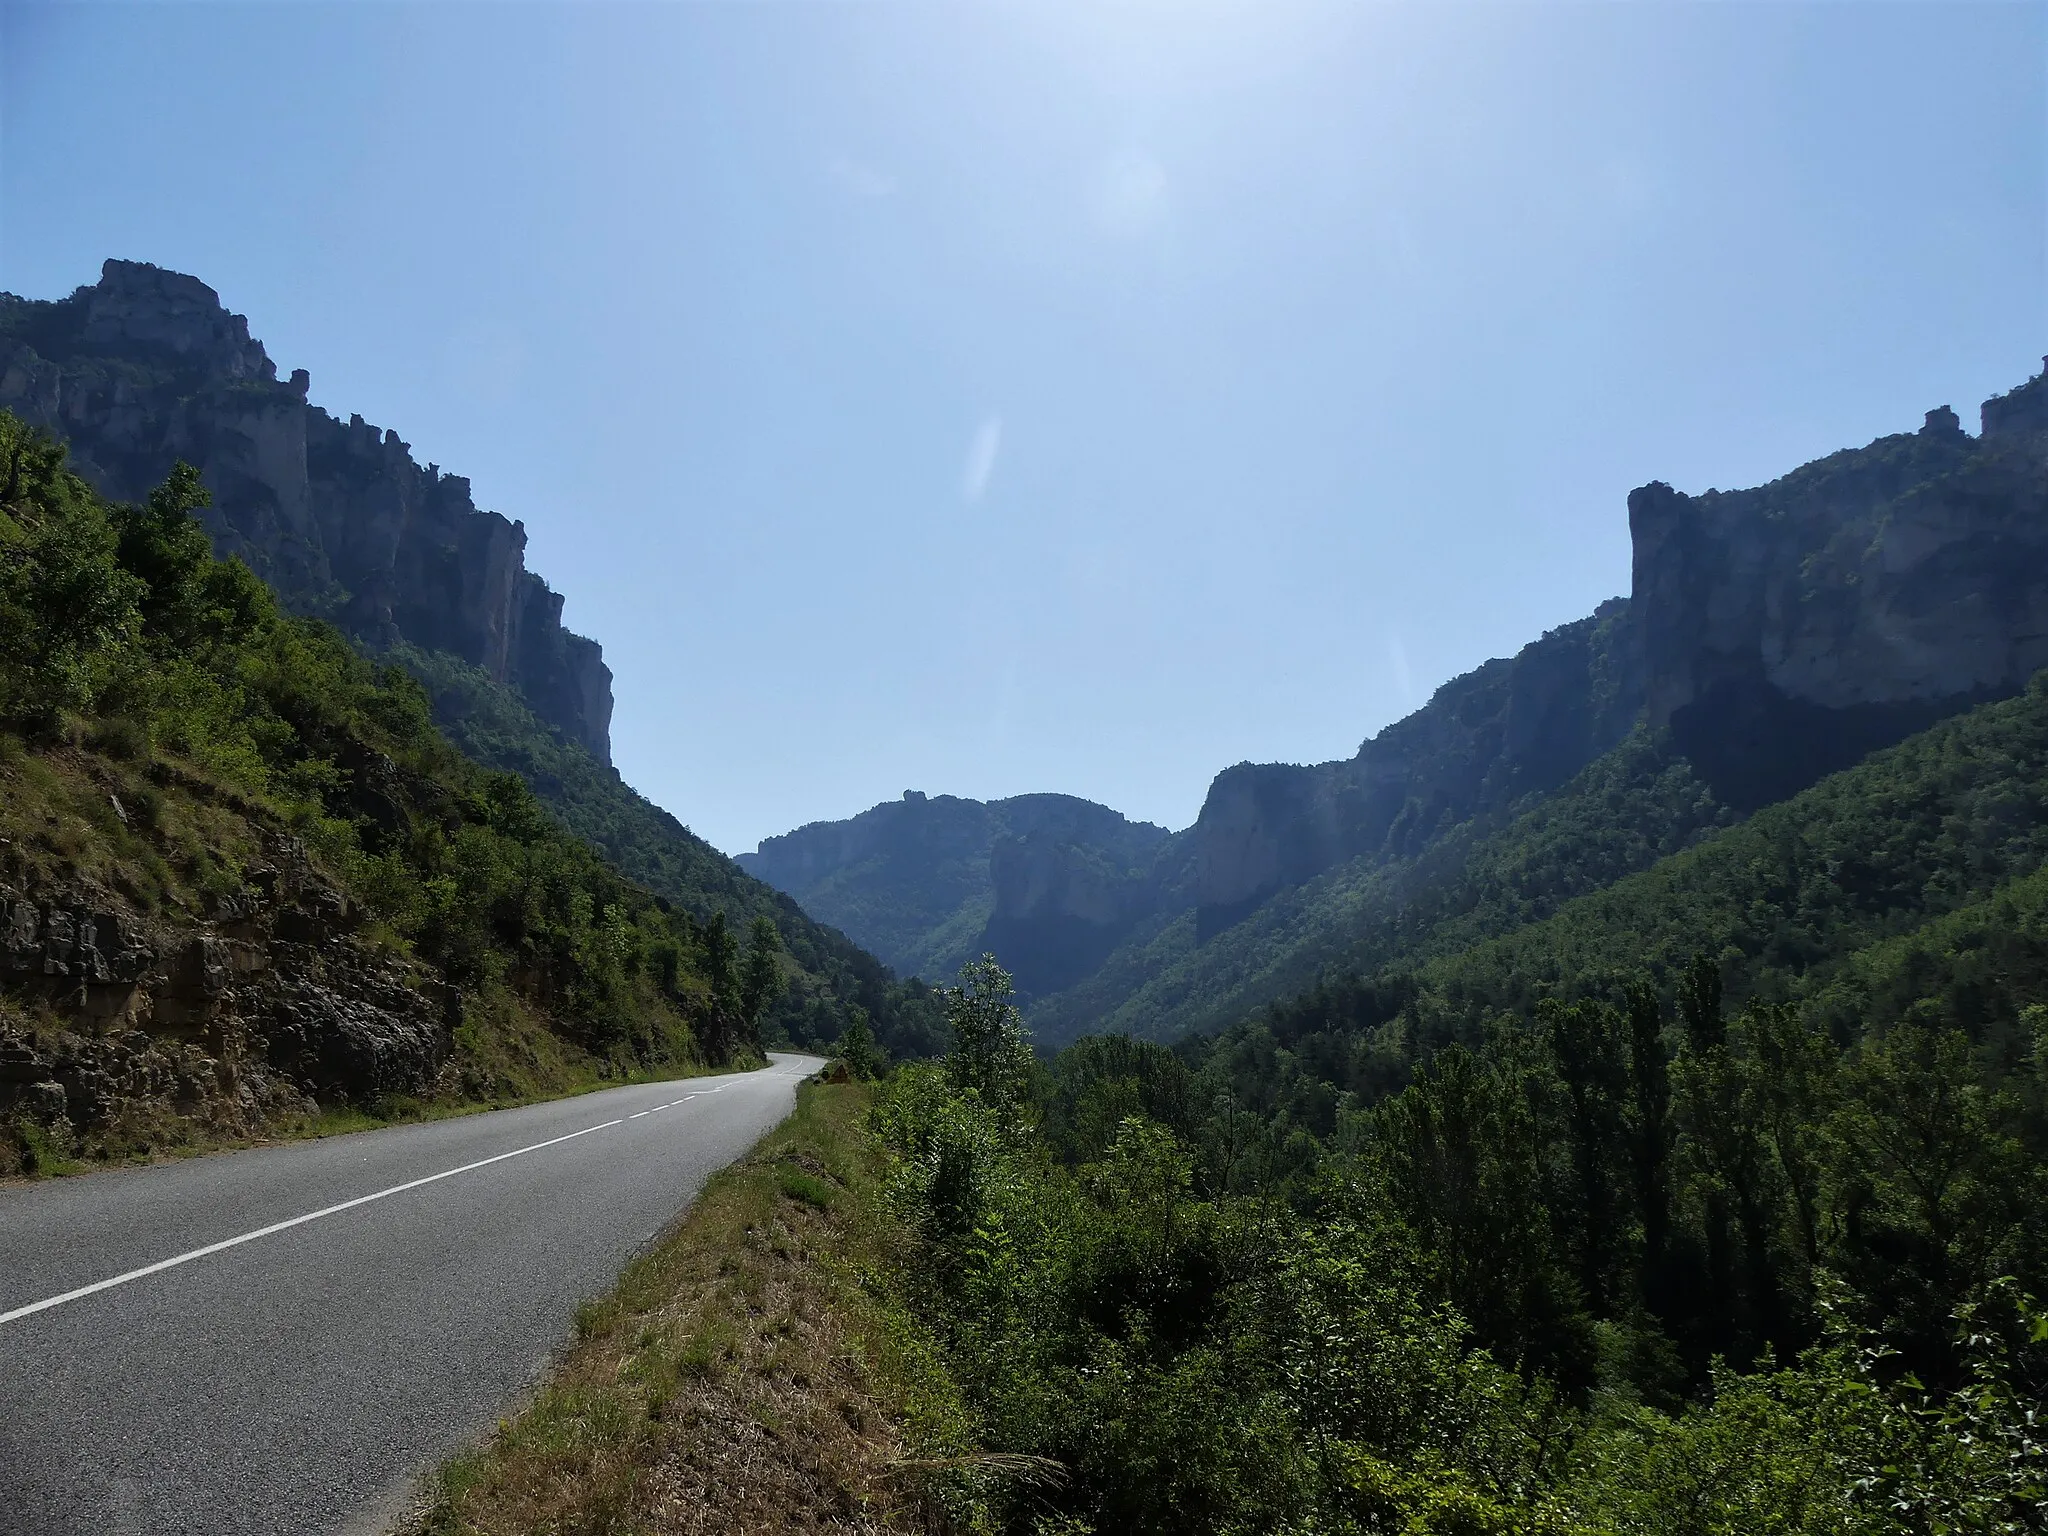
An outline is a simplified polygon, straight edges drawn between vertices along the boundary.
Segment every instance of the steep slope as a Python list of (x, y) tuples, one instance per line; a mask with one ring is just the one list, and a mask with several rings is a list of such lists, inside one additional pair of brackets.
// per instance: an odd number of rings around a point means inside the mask
[(1012, 967), (1026, 991), (1052, 990), (1074, 979), (1118, 941), (1142, 915), (1149, 895), (1144, 878), (1169, 838), (1164, 830), (1075, 797), (1042, 793), (989, 802), (912, 792), (842, 822), (812, 824), (769, 840), (736, 861), (743, 869), (796, 898), (811, 914), (844, 930), (901, 972), (943, 982), (972, 956), (992, 948)]
[[(1516, 857), (1524, 833), (1504, 828), (1561, 796), (1552, 817), (1592, 837), (1610, 796), (1622, 795), (1630, 819), (1659, 804), (1630, 846), (1595, 863), (1614, 879), (1727, 819), (1784, 797), (1937, 720), (2014, 691), (2048, 658), (2048, 373), (1983, 406), (1981, 436), (1969, 437), (1948, 408), (1929, 412), (1923, 428), (1830, 456), (1754, 491), (1689, 496), (1652, 484), (1629, 497), (1635, 552), (1632, 596), (1443, 687), (1424, 709), (1380, 733), (1348, 761), (1305, 767), (1242, 764), (1218, 776), (1198, 819), (1156, 868), (1147, 919), (1077, 985), (1032, 1002), (1033, 1026), (1054, 1043), (1102, 1028), (1161, 1038), (1216, 1025), (1309, 984), (1326, 968), (1374, 964), (1402, 950), (1394, 929), (1423, 930), (1490, 860)], [(1650, 755), (1623, 745), (1641, 719)]]
[(108, 260), (99, 283), (52, 303), (0, 294), (0, 406), (68, 442), (76, 469), (112, 500), (140, 500), (181, 460), (198, 466), (213, 498), (203, 518), (220, 554), (242, 557), (297, 613), (326, 618), (376, 648), (402, 641), (459, 656), (520, 693), (539, 715), (603, 761), (609, 761), (610, 675), (596, 643), (561, 629), (561, 598), (523, 566), (524, 526), (474, 507), (468, 481), (416, 463), (399, 436), (353, 417), (343, 422), (307, 402), (309, 375), (300, 369), (284, 383), (245, 319), (223, 308), (216, 293), (197, 279), (142, 263)]
[(1644, 871), (1572, 901), (1542, 921), (1465, 948), (1440, 938), (1441, 956), (1420, 968), (1417, 1010), (1432, 1032), (1472, 1030), (1488, 1010), (1530, 1008), (1535, 998), (1641, 967), (1674, 977), (1696, 951), (1718, 957), (1727, 974), (1727, 1001), (1774, 1000), (1824, 984), (1851, 954), (1919, 930), (2037, 871), (2048, 854), (2048, 673), (2019, 695), (1943, 722)]
[[(1962, 1032), (1988, 1069), (2010, 1073), (2040, 1058), (2048, 956), (2048, 671), (2018, 696), (1956, 716), (1604, 888), (1558, 900), (1540, 920), (1419, 921), (1407, 946), (1370, 967), (1337, 970), (1306, 991), (1248, 1014), (1223, 1031), (1182, 1042), (1182, 1055), (1228, 1083), (1236, 1102), (1271, 1118), (1277, 1146), (1298, 1126), (1326, 1136), (1344, 1104), (1369, 1105), (1408, 1082), (1419, 1064), (1453, 1041), (1469, 1046), (1537, 1017), (1548, 1000), (1617, 1000), (1634, 979), (1648, 980), (1666, 1004), (1734, 1013), (1750, 1004), (1787, 1004), (1840, 1048), (1900, 1025)], [(1702, 956), (1710, 983), (1704, 994), (1696, 981)]]
[(753, 877), (572, 742), (549, 730), (514, 694), (454, 657), (399, 646), (389, 655), (425, 686), (438, 724), (473, 762), (519, 776), (569, 831), (587, 840), (626, 875), (702, 922), (721, 914), (736, 932), (762, 916), (774, 921), (797, 972), (766, 1020), (771, 1040), (818, 1047), (835, 1042), (856, 1007), (866, 1013), (882, 1045), (894, 1055), (930, 1055), (942, 1047), (943, 1026), (937, 1001), (919, 980), (900, 980), (870, 952), (836, 928), (814, 920), (792, 897)]
[(1033, 1028), (1055, 1042), (1105, 1030), (1156, 1040), (1224, 1027), (1256, 1007), (1309, 987), (1330, 969), (1374, 969), (1449, 934), (1470, 938), (1509, 930), (1554, 911), (1562, 902), (1644, 868), (1735, 818), (1670, 745), (1669, 734), (1638, 731), (1553, 793), (1533, 795), (1500, 813), (1482, 813), (1447, 829), (1416, 854), (1363, 854), (1300, 885), (1281, 890), (1235, 925), (1201, 942), (1196, 911), (1186, 907), (1158, 917), (1081, 984), (1033, 1006)]
[(597, 644), (560, 628), (562, 599), (523, 566), (524, 527), (474, 507), (467, 480), (416, 463), (395, 432), (338, 420), (308, 403), (304, 370), (284, 382), (243, 317), (228, 312), (205, 283), (146, 264), (108, 260), (99, 283), (53, 303), (0, 294), (0, 405), (66, 442), (76, 470), (107, 498), (139, 500), (180, 460), (196, 466), (212, 497), (198, 512), (218, 554), (243, 559), (294, 613), (332, 621), (369, 654), (398, 660), (427, 684), (438, 721), (476, 762), (521, 775), (566, 827), (598, 844), (628, 876), (702, 920), (720, 912), (738, 929), (759, 915), (774, 919), (799, 970), (769, 1024), (772, 1032), (801, 1044), (834, 1040), (855, 1007), (864, 1009), (891, 1050), (915, 1054), (936, 1039), (935, 1011), (920, 987), (900, 985), (854, 943), (817, 923), (633, 791), (609, 765), (610, 675)]
[(744, 963), (727, 924), (678, 915), (555, 824), (516, 778), (477, 769), (434, 731), (421, 688), (398, 668), (372, 668), (324, 623), (288, 617), (244, 564), (216, 561), (192, 512), (206, 494), (184, 469), (139, 507), (110, 507), (62, 467), (62, 449), (0, 411), (0, 1159), (0, 1173), (81, 1147), (112, 1154), (203, 1137), (255, 1133), (325, 1102), (417, 1097), (463, 1100), (544, 1091), (630, 1070), (756, 1056), (758, 1026), (781, 965), (771, 934), (756, 933)]

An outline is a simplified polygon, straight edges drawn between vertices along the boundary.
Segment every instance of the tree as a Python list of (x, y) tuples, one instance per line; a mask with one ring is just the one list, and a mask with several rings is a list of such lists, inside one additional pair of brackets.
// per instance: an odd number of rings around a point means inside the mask
[(786, 984), (778, 959), (783, 947), (780, 933), (772, 919), (762, 914), (751, 923), (749, 948), (739, 979), (739, 1010), (748, 1043), (759, 1049), (761, 1021), (768, 1007), (784, 990)]
[(1670, 1165), (1674, 1139), (1668, 1061), (1662, 1033), (1662, 1015), (1655, 990), (1646, 979), (1638, 979), (1627, 988), (1630, 1159), (1642, 1245), (1643, 1294), (1651, 1311), (1662, 1317), (1670, 1306), (1669, 1272), (1671, 1210)]
[[(1706, 1256), (1704, 1317), (1708, 1333), (1702, 1355), (1723, 1355), (1746, 1367), (1767, 1344), (1784, 1341), (1775, 1237), (1782, 1203), (1777, 1167), (1754, 1119), (1756, 1063), (1723, 1042), (1701, 1049), (1690, 1047), (1679, 1056), (1675, 1078), (1678, 1122), (1683, 1130), (1682, 1148)], [(1698, 1020), (1707, 1015), (1688, 1014), (1691, 1040), (1723, 1031), (1701, 1032)]]
[(1578, 1210), (1579, 1280), (1587, 1296), (1605, 1308), (1617, 1300), (1617, 1286), (1626, 1268), (1624, 1251), (1627, 1229), (1624, 1192), (1629, 1149), (1625, 1119), (1629, 1069), (1619, 1015), (1606, 1003), (1589, 1000), (1569, 1004), (1547, 998), (1539, 1005), (1538, 1018), (1565, 1093), (1566, 1117)]
[(1758, 1069), (1750, 1074), (1750, 1119), (1762, 1128), (1790, 1193), (1802, 1250), (1809, 1268), (1820, 1263), (1822, 1238), (1820, 1212), (1823, 1128), (1832, 1095), (1836, 1051), (1825, 1034), (1811, 1027), (1795, 1009), (1786, 1005), (1755, 1003), (1746, 1009), (1738, 1025)]
[(1000, 1112), (1021, 1108), (1029, 1085), (1033, 1058), (1022, 1016), (1012, 1001), (1012, 979), (991, 954), (962, 966), (960, 986), (946, 992), (947, 1017), (953, 1033), (953, 1047), (946, 1059), (947, 1075), (957, 1089), (976, 1091), (985, 1105)]
[[(1841, 1254), (1849, 1280), (1923, 1339), (1939, 1338), (1940, 1321), (2018, 1256), (2009, 1247), (2038, 1217), (2045, 1179), (2001, 1123), (2011, 1108), (1980, 1083), (1968, 1040), (1961, 1033), (1910, 1020), (1868, 1042), (1844, 1074), (1844, 1099), (1831, 1127), (1840, 1153), (1835, 1179), (1843, 1205)], [(1921, 1369), (1952, 1369), (1948, 1358), (1914, 1360)]]
[(211, 504), (211, 496), (192, 465), (179, 461), (141, 507), (127, 506), (116, 511), (119, 563), (143, 582), (147, 590), (141, 604), (144, 625), (174, 642), (187, 641), (198, 624), (203, 603), (203, 589), (214, 563), (210, 539), (192, 514)]
[(83, 483), (63, 469), (64, 450), (41, 433), (30, 431), (12, 416), (0, 412), (0, 450), (7, 457), (6, 496), (0, 503), (0, 713), (37, 730), (47, 727), (61, 711), (89, 706), (106, 682), (116, 657), (132, 637), (144, 586), (117, 564), (115, 532)]
[(856, 1079), (873, 1080), (883, 1075), (887, 1068), (887, 1060), (875, 1041), (866, 1010), (854, 1004), (849, 1010), (850, 1018), (842, 1032), (838, 1044), (838, 1055)]
[(1703, 1053), (1725, 1043), (1725, 1027), (1722, 1011), (1723, 988), (1719, 965), (1713, 957), (1703, 951), (1695, 954), (1678, 985), (1678, 1009), (1688, 1042), (1696, 1053)]
[(1400, 1216), (1436, 1258), (1446, 1296), (1472, 1324), (1481, 1342), (1521, 1366), (1543, 1370), (1575, 1393), (1590, 1388), (1594, 1368), (1591, 1323), (1555, 1248), (1550, 1212), (1543, 1197), (1542, 1139), (1522, 1072), (1454, 1045), (1438, 1053), (1410, 1087), (1372, 1113), (1374, 1149)]
[(713, 1062), (729, 1061), (737, 1044), (740, 1021), (739, 947), (722, 911), (717, 911), (696, 930), (702, 956), (702, 969), (708, 985), (709, 1003), (704, 1032), (704, 1047)]

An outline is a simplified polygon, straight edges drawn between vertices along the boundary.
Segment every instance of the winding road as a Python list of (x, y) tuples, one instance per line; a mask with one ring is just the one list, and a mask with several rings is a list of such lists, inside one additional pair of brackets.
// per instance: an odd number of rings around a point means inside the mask
[(736, 1159), (792, 1110), (796, 1085), (819, 1061), (780, 1054), (762, 1071), (629, 1087), (503, 1111), (0, 1190), (0, 1536), (270, 1536), (376, 1532), (398, 1516), (419, 1473), (487, 1431), (536, 1379), (570, 1332), (577, 1303), (607, 1290), (624, 1263), (686, 1208), (713, 1172)]

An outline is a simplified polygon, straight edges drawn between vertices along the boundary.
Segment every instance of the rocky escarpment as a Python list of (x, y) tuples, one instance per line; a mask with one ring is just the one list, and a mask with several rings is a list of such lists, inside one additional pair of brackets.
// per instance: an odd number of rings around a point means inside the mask
[(1755, 490), (1689, 496), (1655, 483), (1629, 497), (1635, 603), (1641, 618), (1650, 722), (1664, 727), (1728, 802), (1746, 808), (1768, 803), (1962, 708), (2015, 691), (2048, 662), (2048, 373), (1982, 407), (1982, 436), (1972, 439), (1947, 407), (1928, 412), (1923, 428), (1830, 456)]
[[(1274, 987), (1297, 986), (1355, 939), (1353, 896), (1385, 871), (1407, 870), (1371, 899), (1455, 876), (1461, 847), (1590, 767), (1644, 723), (1663, 733), (1648, 761), (1680, 756), (1704, 797), (1684, 813), (1700, 826), (1783, 797), (1939, 719), (2018, 688), (2048, 661), (2048, 373), (1984, 405), (1976, 438), (1945, 408), (1928, 413), (1924, 427), (1820, 460), (1757, 490), (1689, 496), (1655, 483), (1629, 497), (1634, 559), (1631, 594), (1442, 686), (1426, 706), (1365, 742), (1353, 758), (1319, 765), (1240, 764), (1217, 775), (1194, 826), (1137, 850), (1098, 859), (1086, 838), (988, 835), (989, 917), (980, 935), (1035, 967), (1040, 1017), (1071, 1033), (1097, 1027), (1150, 989), (1149, 1024), (1192, 999), (1252, 1006), (1266, 960), (1283, 954)], [(861, 818), (765, 843), (755, 870), (780, 884), (774, 859), (808, 857), (815, 883), (784, 885), (808, 904), (839, 902), (850, 931), (872, 914), (873, 877), (893, 858), (890, 900), (906, 911), (922, 899), (918, 861), (889, 854), (884, 819), (916, 811), (881, 808)]]
[(1554, 630), (1509, 659), (1494, 660), (1442, 686), (1424, 708), (1381, 731), (1348, 760), (1311, 766), (1239, 764), (1216, 777), (1190, 836), (1199, 932), (1204, 937), (1236, 922), (1276, 892), (1361, 855), (1406, 856), (1419, 852), (1444, 828), (1561, 784), (1628, 734), (1641, 710), (1644, 686), (1639, 647), (1627, 602), (1612, 600), (1587, 619)]
[(152, 1128), (178, 1119), (220, 1134), (254, 1134), (285, 1114), (311, 1110), (318, 1098), (424, 1092), (448, 1057), (455, 1000), (443, 987), (356, 940), (350, 903), (315, 872), (294, 840), (278, 836), (233, 896), (217, 898), (205, 919), (141, 918), (104, 892), (22, 885), (20, 868), (0, 888), (0, 997), (15, 1006), (0, 1015), (0, 1125), (27, 1120), (59, 1144), (89, 1139), (147, 1144)]
[(1416, 854), (1442, 829), (1559, 785), (1622, 739), (1640, 716), (1665, 729), (1724, 802), (1745, 810), (1782, 798), (1945, 716), (2015, 690), (2048, 661), (2048, 373), (1982, 406), (1982, 436), (1971, 437), (1948, 407), (1928, 412), (1923, 428), (1833, 455), (1755, 490), (1689, 496), (1656, 482), (1628, 498), (1634, 552), (1631, 596), (1445, 685), (1422, 710), (1379, 733), (1348, 761), (1310, 766), (1242, 764), (1217, 776), (1191, 835), (1200, 934), (1205, 937), (1231, 925), (1273, 895), (1358, 856)]
[(795, 897), (813, 916), (841, 928), (899, 970), (943, 981), (966, 959), (985, 950), (998, 954), (1027, 994), (1063, 986), (1114, 947), (1157, 897), (1151, 871), (1170, 838), (1164, 828), (1132, 821), (1105, 807), (1072, 796), (1041, 794), (988, 802), (910, 792), (844, 821), (815, 823), (764, 841), (755, 852), (739, 856), (742, 868)]
[(1157, 908), (1162, 892), (1161, 862), (1171, 843), (1163, 828), (1129, 821), (1107, 808), (1066, 797), (1033, 796), (1005, 802), (1014, 830), (996, 838), (988, 853), (993, 905), (977, 946), (998, 956), (1012, 972), (1020, 992), (1028, 998), (1062, 989), (1091, 972), (1141, 920)]
[(301, 369), (284, 382), (243, 318), (224, 309), (213, 289), (193, 278), (141, 263), (107, 261), (100, 282), (53, 303), (0, 295), (0, 406), (66, 440), (75, 467), (111, 499), (140, 500), (180, 458), (199, 468), (215, 502), (202, 516), (220, 554), (241, 556), (297, 611), (327, 618), (376, 648), (402, 641), (458, 656), (522, 695), (540, 717), (608, 764), (612, 680), (598, 644), (561, 628), (562, 598), (524, 567), (524, 525), (476, 508), (467, 480), (415, 462), (407, 444), (355, 416), (344, 422), (308, 403), (309, 376)]

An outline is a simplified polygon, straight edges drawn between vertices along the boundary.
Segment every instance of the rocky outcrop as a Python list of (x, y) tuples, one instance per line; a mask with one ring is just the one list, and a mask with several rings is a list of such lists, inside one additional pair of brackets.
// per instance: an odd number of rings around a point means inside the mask
[(406, 442), (354, 416), (343, 422), (307, 402), (310, 379), (302, 369), (283, 382), (243, 317), (226, 312), (213, 290), (194, 278), (141, 263), (107, 261), (100, 282), (53, 303), (0, 295), (0, 406), (66, 440), (76, 467), (104, 494), (123, 501), (143, 498), (179, 458), (198, 466), (215, 502), (203, 515), (220, 554), (241, 556), (297, 611), (329, 619), (376, 648), (404, 642), (454, 654), (519, 692), (541, 718), (608, 764), (612, 680), (598, 644), (561, 628), (562, 597), (524, 567), (524, 525), (476, 508), (468, 481), (415, 461)]
[(424, 1092), (449, 1055), (454, 996), (352, 937), (353, 916), (344, 897), (317, 875), (298, 844), (280, 837), (267, 861), (246, 871), (247, 885), (200, 922), (145, 921), (88, 892), (0, 888), (0, 991), (20, 1005), (34, 1027), (0, 1025), (0, 1124), (26, 1117), (64, 1138), (100, 1134), (117, 1125), (146, 1126), (154, 1116), (196, 1119), (218, 1132), (256, 1132), (281, 1113), (309, 1109), (317, 1098)]
[(1198, 935), (1204, 938), (1235, 923), (1278, 891), (1364, 854), (1399, 857), (1417, 853), (1445, 828), (1563, 783), (1628, 733), (1640, 711), (1644, 689), (1640, 653), (1627, 603), (1613, 599), (1588, 618), (1552, 631), (1511, 658), (1492, 661), (1442, 686), (1426, 706), (1367, 740), (1352, 759), (1312, 766), (1239, 764), (1216, 777), (1191, 834)]
[(912, 791), (844, 821), (813, 824), (768, 840), (738, 860), (743, 869), (794, 896), (813, 916), (838, 926), (902, 972), (944, 982), (971, 955), (991, 950), (1012, 970), (1020, 991), (1031, 994), (1063, 985), (1099, 961), (1148, 909), (1156, 895), (1149, 873), (1169, 840), (1167, 831), (1075, 797), (1042, 793), (989, 802)]
[(1659, 482), (1630, 496), (1635, 605), (1640, 616), (1650, 722), (1671, 729), (1677, 744), (1730, 804), (1751, 808), (1785, 796), (1950, 713), (2016, 690), (2048, 661), (2048, 374), (1982, 407), (1983, 436), (1972, 439), (1947, 407), (1928, 412), (1922, 429), (1831, 456), (1757, 489), (1686, 496)]
[(1029, 802), (1056, 801), (1054, 805), (1019, 806), (1017, 801), (1000, 803), (1013, 808), (1012, 823), (1021, 829), (995, 838), (988, 853), (994, 904), (977, 945), (998, 956), (1013, 973), (1019, 992), (1028, 998), (1060, 990), (1091, 972), (1142, 919), (1158, 907), (1160, 896), (1159, 862), (1170, 841), (1162, 828), (1134, 822), (1090, 802), (1036, 796), (1019, 798)]
[(1923, 428), (1825, 458), (1756, 490), (1688, 496), (1657, 482), (1633, 492), (1628, 503), (1634, 550), (1631, 597), (1443, 686), (1425, 707), (1366, 742), (1353, 760), (1310, 766), (1241, 764), (1217, 776), (1192, 833), (1199, 935), (1205, 938), (1235, 923), (1276, 893), (1359, 856), (1419, 853), (1441, 830), (1561, 784), (1622, 739), (1640, 716), (1672, 738), (1724, 802), (1745, 810), (1785, 797), (1944, 716), (2017, 689), (2048, 661), (2048, 370), (2042, 376), (1982, 406), (1982, 437), (1972, 438), (1949, 407), (1928, 411)]

